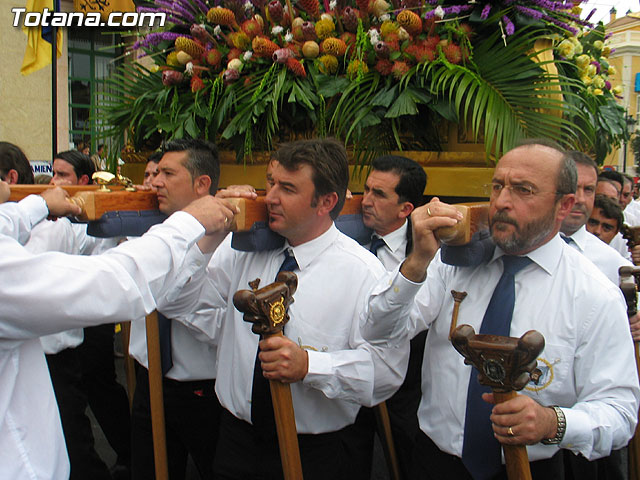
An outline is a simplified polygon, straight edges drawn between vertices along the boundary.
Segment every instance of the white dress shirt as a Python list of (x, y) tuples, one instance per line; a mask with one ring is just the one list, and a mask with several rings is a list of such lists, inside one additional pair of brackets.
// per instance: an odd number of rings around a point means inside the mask
[[(408, 220), (405, 220), (404, 224), (394, 231), (386, 235), (379, 237), (386, 243), (379, 248), (376, 255), (388, 271), (394, 270), (397, 266), (403, 262), (406, 257)], [(369, 250), (371, 244), (370, 243), (364, 246)]]
[(627, 245), (627, 241), (623, 238), (622, 233), (618, 232), (614, 238), (611, 241), (609, 245), (617, 251), (624, 258), (631, 261), (631, 254), (629, 250)]
[(632, 227), (640, 226), (640, 217), (638, 211), (634, 210), (630, 203), (623, 211), (624, 223)]
[[(369, 290), (385, 273), (383, 266), (373, 255), (332, 225), (325, 233), (306, 243), (291, 248), (299, 266), (295, 272), (298, 277), (298, 286), (289, 309), (290, 320), (283, 333), (308, 351), (308, 372), (304, 380), (290, 384), (298, 433), (322, 433), (335, 431), (353, 423), (361, 405), (372, 406), (390, 397), (401, 384), (408, 359), (408, 339), (404, 339), (399, 347), (388, 349), (371, 346), (362, 339), (360, 328), (361, 317), (365, 311)], [(249, 282), (261, 278), (261, 287), (272, 283), (284, 258), (284, 248), (272, 251), (246, 252), (232, 250), (226, 242), (215, 251), (210, 263), (205, 282), (191, 281), (180, 297), (182, 304), (174, 303), (170, 312), (161, 304), (162, 311), (180, 321), (191, 323), (213, 339), (218, 339), (218, 365), (216, 391), (222, 405), (234, 415), (247, 422), (251, 421), (251, 396), (255, 358), (259, 337), (251, 331), (251, 325), (243, 320), (243, 315), (233, 307), (232, 298), (236, 290), (249, 289)]]
[[(620, 291), (593, 264), (584, 261), (584, 257), (562, 241), (558, 236), (527, 255), (534, 261), (515, 276), (515, 304), (510, 335), (517, 338), (533, 328), (545, 337), (545, 347), (537, 362), (543, 373), (538, 384), (529, 383), (521, 393), (528, 395), (544, 406), (560, 405), (566, 415), (567, 427), (561, 446), (592, 459), (608, 455), (611, 450), (623, 447), (633, 435), (637, 420), (639, 389), (632, 342), (626, 315), (626, 306)], [(502, 272), (501, 251), (498, 247), (493, 258), (488, 264), (475, 267), (455, 267), (443, 264), (438, 255), (429, 266), (426, 280), (422, 287), (397, 274), (391, 282), (398, 290), (406, 292), (418, 290), (410, 328), (429, 328), (422, 374), (422, 398), (419, 410), (420, 427), (443, 451), (460, 457), (462, 452), (467, 390), (472, 367), (464, 364), (463, 358), (453, 347), (448, 339), (454, 301), (449, 291), (465, 291), (469, 294), (460, 305), (458, 325), (469, 324), (479, 333), (484, 313)], [(526, 448), (531, 461), (548, 458), (555, 454), (559, 447), (537, 444)]]
[(45, 202), (38, 196), (30, 196), (18, 203), (5, 203), (0, 206), (0, 331), (0, 478), (15, 480), (67, 479), (69, 475), (69, 464), (57, 407), (39, 336), (78, 327), (117, 322), (152, 311), (156, 306), (155, 298), (174, 296), (192, 274), (203, 265), (189, 255), (191, 248), (204, 232), (201, 224), (188, 214), (181, 212), (175, 214), (163, 224), (155, 227), (141, 239), (126, 243), (100, 256), (71, 256), (55, 252), (32, 255), (15, 240), (26, 241), (33, 226), (48, 214)]
[[(179, 381), (190, 381), (212, 379), (216, 379), (217, 363), (217, 344), (198, 329), (187, 323), (173, 322), (171, 326), (171, 342), (172, 366), (164, 376)], [(146, 324), (143, 320), (131, 322), (131, 330), (129, 348), (129, 354), (148, 370), (148, 356), (146, 334)], [(224, 241), (230, 248), (231, 235), (227, 235)], [(165, 313), (167, 309), (161, 308), (161, 312)]]
[[(28, 251), (35, 254), (50, 251), (55, 251), (70, 254), (88, 255), (101, 253), (117, 245), (118, 239), (114, 238), (105, 239), (88, 236), (86, 232), (86, 224), (71, 223), (68, 218), (61, 218), (54, 221), (45, 219), (33, 227), (28, 242), (24, 245)], [(46, 354), (55, 354), (65, 349), (76, 347), (82, 343), (84, 338), (84, 332), (83, 328), (79, 328), (40, 337), (41, 343)], [(95, 288), (101, 288), (97, 284)]]
[(634, 266), (631, 262), (623, 257), (614, 249), (587, 231), (584, 225), (570, 237), (573, 241), (568, 244), (574, 248), (585, 256), (615, 285), (619, 285), (619, 278), (618, 269), (622, 266)]

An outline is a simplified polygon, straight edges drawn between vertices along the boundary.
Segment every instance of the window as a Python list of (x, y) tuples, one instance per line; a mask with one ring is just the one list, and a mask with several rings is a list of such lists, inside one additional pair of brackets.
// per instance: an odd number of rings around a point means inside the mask
[(101, 103), (107, 88), (104, 81), (116, 68), (118, 64), (117, 59), (121, 52), (119, 33), (109, 33), (105, 34), (98, 29), (86, 28), (69, 28), (69, 95), (70, 141), (77, 147), (82, 143), (89, 145), (91, 153), (96, 153), (99, 143), (105, 143), (109, 148), (109, 142), (98, 138), (101, 128), (97, 120)]

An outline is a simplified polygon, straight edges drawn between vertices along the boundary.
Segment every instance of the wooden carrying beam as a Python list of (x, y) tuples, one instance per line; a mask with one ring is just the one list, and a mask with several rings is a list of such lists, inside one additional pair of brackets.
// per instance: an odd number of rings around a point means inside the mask
[[(114, 191), (109, 192), (99, 191), (96, 185), (88, 186), (67, 186), (63, 187), (83, 210), (80, 220), (89, 221), (98, 220), (104, 213), (112, 211), (125, 211), (154, 210), (158, 208), (156, 192), (130, 192), (114, 186)], [(454, 227), (447, 227), (438, 230), (438, 236), (441, 241), (449, 245), (463, 245), (469, 242), (473, 234), (477, 231), (487, 228), (488, 208), (488, 202), (457, 204), (456, 208), (463, 213), (464, 219)], [(242, 199), (231, 199), (240, 209), (234, 220), (232, 231), (248, 231), (255, 222), (268, 220), (267, 208), (264, 195), (254, 200)], [(54, 186), (30, 185), (11, 185), (10, 201), (18, 201), (30, 194), (37, 194)], [(355, 195), (346, 201), (340, 215), (351, 214), (356, 214), (361, 212), (362, 195)]]

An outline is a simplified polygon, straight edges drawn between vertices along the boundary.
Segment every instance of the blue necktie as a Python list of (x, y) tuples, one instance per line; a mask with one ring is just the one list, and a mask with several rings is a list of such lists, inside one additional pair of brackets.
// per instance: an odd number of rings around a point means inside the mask
[(373, 235), (371, 241), (370, 248), (370, 252), (377, 256), (377, 253), (378, 249), (386, 245), (385, 241), (381, 238), (375, 235)]
[[(481, 480), (488, 479), (499, 473), (501, 466), (501, 446), (493, 434), (490, 417), (493, 406), (481, 399), (482, 393), (490, 392), (489, 387), (481, 386), (477, 379), (477, 370), (473, 367), (468, 389), (462, 457), (463, 463), (475, 480)], [(532, 261), (527, 257), (519, 257), (506, 255), (502, 257), (504, 269), (503, 273), (494, 291), (484, 316), (480, 330), (480, 334), (490, 334), (504, 336), (509, 336), (515, 300), (515, 286), (514, 277), (519, 271)]]
[[(251, 418), (252, 424), (262, 432), (263, 436), (274, 435), (276, 431), (274, 414), (269, 382), (264, 376), (258, 356), (260, 350), (258, 346), (255, 358), (253, 380), (251, 398)], [(292, 271), (299, 268), (296, 260), (291, 251), (288, 249), (284, 251), (285, 258), (278, 271)]]
[(173, 366), (172, 356), (171, 331), (172, 321), (166, 317), (161, 312), (157, 312), (159, 334), (159, 338), (161, 361), (161, 368), (163, 377)]
[(562, 240), (569, 245), (574, 242), (573, 238), (572, 238), (569, 236), (561, 235)]

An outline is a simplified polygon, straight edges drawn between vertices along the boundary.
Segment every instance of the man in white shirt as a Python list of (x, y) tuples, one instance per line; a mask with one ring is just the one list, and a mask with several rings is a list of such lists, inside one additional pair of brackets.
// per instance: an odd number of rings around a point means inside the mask
[[(502, 478), (500, 444), (526, 445), (534, 478), (560, 478), (563, 468), (560, 447), (593, 459), (608, 455), (612, 449), (624, 447), (633, 434), (637, 420), (639, 388), (624, 300), (618, 288), (580, 254), (559, 238), (560, 225), (575, 203), (577, 174), (574, 163), (556, 146), (542, 139), (515, 147), (500, 159), (492, 179), (489, 217), (492, 237), (497, 247), (490, 261), (476, 267), (457, 267), (443, 264), (437, 254), (438, 242), (433, 232), (440, 227), (454, 225), (459, 217), (454, 208), (435, 199), (412, 213), (414, 248), (392, 280), (392, 289), (384, 288), (384, 292), (408, 297), (417, 292), (409, 330), (429, 327), (423, 367), (422, 399), (418, 414), (422, 433), (414, 452), (414, 478)], [(460, 305), (457, 325), (470, 324), (478, 333), (492, 333), (485, 328), (493, 320), (499, 298), (511, 288), (512, 297), (502, 306), (512, 319), (502, 325), (515, 338), (534, 328), (545, 337), (545, 348), (537, 362), (542, 374), (537, 384), (530, 382), (517, 397), (492, 407), (493, 395), (487, 392), (480, 396), (481, 385), (448, 340), (453, 308), (452, 290), (468, 293)], [(379, 339), (386, 328), (391, 343), (405, 325), (368, 321), (363, 328), (365, 338)], [(511, 269), (518, 262), (520, 270)]]
[[(182, 293), (180, 308), (175, 308), (171, 318), (190, 324), (218, 342), (217, 394), (224, 408), (214, 470), (218, 478), (278, 478), (283, 474), (265, 379), (290, 383), (305, 479), (348, 478), (349, 464), (343, 445), (344, 430), (352, 426), (361, 405), (372, 406), (389, 397), (401, 383), (407, 359), (408, 340), (401, 341), (401, 347), (389, 349), (374, 347), (362, 340), (360, 322), (365, 310), (368, 292), (386, 272), (380, 262), (353, 240), (338, 231), (333, 222), (344, 204), (349, 174), (345, 148), (335, 140), (302, 140), (282, 146), (273, 156), (270, 186), (266, 199), (270, 228), (286, 238), (284, 247), (269, 251), (243, 252), (232, 250), (226, 242), (216, 249), (204, 281), (193, 278)], [(258, 338), (231, 303), (236, 290), (249, 288), (249, 282), (260, 277), (262, 286), (272, 283), (287, 257), (295, 259), (297, 266), (289, 266), (298, 277), (298, 286), (289, 309), (290, 320), (284, 330), (284, 336), (261, 340), (258, 360)]]
[[(163, 366), (163, 390), (169, 478), (184, 478), (187, 462), (187, 455), (191, 456), (202, 480), (213, 479), (213, 462), (218, 436), (219, 417), (221, 409), (215, 393), (216, 359), (216, 345), (202, 340), (204, 336), (196, 330), (178, 322), (172, 322), (162, 315), (161, 307), (158, 312), (161, 338), (161, 349), (170, 350), (161, 352), (168, 363)], [(169, 215), (180, 210), (193, 201), (216, 192), (220, 173), (217, 148), (213, 143), (196, 140), (176, 140), (164, 144), (162, 157), (156, 165), (157, 172), (151, 185), (157, 192), (160, 212)], [(138, 362), (136, 386), (132, 409), (132, 476), (133, 480), (153, 478), (155, 472), (149, 392), (148, 363), (145, 321), (132, 322), (129, 352)]]
[[(400, 156), (386, 155), (376, 158), (372, 163), (371, 170), (365, 182), (362, 204), (362, 216), (364, 225), (373, 230), (372, 242), (365, 245), (382, 263), (387, 271), (392, 271), (399, 266), (411, 249), (411, 234), (410, 215), (412, 211), (423, 203), (423, 197), (427, 182), (427, 177), (423, 168), (413, 160)], [(417, 412), (420, 399), (420, 373), (426, 336), (426, 330), (411, 338), (409, 363), (403, 384), (400, 388), (386, 403), (388, 409), (396, 455), (403, 478), (410, 478), (410, 465), (415, 436), (419, 430)], [(375, 421), (373, 409), (361, 408), (356, 424), (370, 433), (360, 437), (367, 439), (368, 445), (365, 450), (368, 454), (361, 462), (353, 461), (354, 472), (352, 478), (370, 479), (371, 475), (373, 436)], [(380, 439), (384, 441), (383, 435), (379, 432)]]
[[(104, 254), (95, 256), (73, 256), (52, 252), (35, 255), (29, 253), (19, 244), (26, 241), (33, 226), (50, 214), (56, 216), (80, 213), (80, 209), (65, 200), (66, 193), (56, 188), (37, 196), (30, 196), (18, 203), (6, 203), (0, 206), (0, 269), (3, 273), (0, 282), (0, 303), (3, 307), (0, 316), (0, 459), (0, 477), (15, 480), (43, 480), (69, 478), (69, 464), (57, 407), (39, 337), (56, 332), (104, 322), (114, 322), (142, 316), (156, 308), (156, 298), (174, 296), (192, 274), (202, 267), (202, 263), (188, 255), (192, 248), (205, 232), (212, 234), (221, 231), (236, 211), (226, 203), (210, 197), (195, 202), (137, 240), (128, 242)], [(98, 282), (105, 287), (100, 289), (93, 288)]]
[[(113, 472), (123, 472), (128, 475), (130, 460), (130, 427), (129, 404), (124, 386), (117, 382), (113, 355), (114, 325), (105, 324), (47, 335), (41, 338), (57, 399), (71, 465), (70, 480), (81, 480), (85, 478), (109, 479), (111, 475), (106, 465), (95, 450), (92, 429), (86, 410), (89, 406), (117, 457)], [(66, 253), (89, 255), (101, 253), (117, 245), (117, 239), (101, 239), (87, 236), (85, 224), (71, 224), (66, 218), (56, 222), (44, 221), (34, 227), (31, 237), (24, 248), (34, 253), (54, 250)], [(73, 150), (58, 153), (54, 156), (52, 185), (88, 185), (93, 183), (94, 166), (89, 156)], [(95, 288), (103, 288), (98, 283)]]
[[(572, 151), (566, 154), (575, 162), (578, 174), (577, 179), (576, 202), (568, 216), (563, 220), (560, 231), (565, 242), (580, 252), (587, 258), (617, 286), (619, 282), (618, 268), (622, 266), (634, 266), (631, 262), (622, 257), (618, 252), (605, 243), (589, 233), (585, 225), (590, 218), (594, 209), (595, 192), (598, 175), (598, 169), (596, 163), (588, 156), (582, 152)], [(606, 479), (623, 479), (621, 450), (613, 450), (610, 456), (599, 459), (595, 462), (587, 462), (582, 455), (574, 455), (566, 451), (565, 460), (571, 464), (571, 472), (574, 479), (591, 478), (598, 478), (598, 469), (606, 473)], [(638, 328), (638, 313), (633, 318), (629, 319), (632, 329), (632, 337)], [(608, 197), (598, 197), (608, 201)]]
[(623, 185), (620, 194), (619, 201), (624, 213), (624, 223), (633, 227), (640, 226), (640, 218), (638, 217), (638, 213), (634, 208), (632, 204), (633, 196), (632, 198), (633, 178), (629, 175), (625, 173), (622, 173)]

